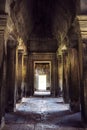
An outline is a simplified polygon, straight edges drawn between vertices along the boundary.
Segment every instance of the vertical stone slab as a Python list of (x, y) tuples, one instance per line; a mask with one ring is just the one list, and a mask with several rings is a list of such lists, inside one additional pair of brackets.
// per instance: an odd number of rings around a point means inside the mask
[(4, 126), (4, 122), (5, 110), (5, 82), (6, 76), (5, 78), (6, 74), (5, 76), (6, 72), (5, 68), (6, 70), (5, 65), (5, 54), (4, 39), (4, 33), (6, 25), (7, 19), (7, 15), (5, 14), (0, 14), (0, 127), (3, 127)]
[[(70, 62), (69, 67), (70, 65), (69, 71), (70, 69), (69, 74), (69, 81), (70, 81), (69, 83), (70, 103), (71, 110), (75, 111), (79, 111), (80, 109), (80, 94), (82, 93), (79, 93), (83, 90), (80, 91), (80, 87), (82, 86), (81, 84), (82, 80), (81, 82), (82, 79), (80, 77), (82, 76), (79, 76), (83, 74), (81, 74), (82, 72), (82, 68), (81, 70), (82, 62), (81, 64), (82, 60), (82, 55), (84, 54), (79, 55), (81, 50), (80, 47), (81, 43), (80, 45), (81, 36), (80, 32), (81, 32), (78, 20), (79, 19), (75, 18), (73, 23), (69, 31), (68, 35), (70, 48), (69, 51), (69, 60)], [(82, 26), (82, 23), (81, 24)]]
[(79, 65), (78, 58), (78, 54), (76, 49), (70, 49), (69, 52), (70, 68), (69, 69), (69, 93), (70, 103), (70, 107), (72, 111), (76, 111), (75, 112), (80, 110), (80, 89), (79, 74)]
[(16, 69), (16, 42), (12, 40), (8, 40), (7, 47), (7, 93), (6, 91), (7, 95), (7, 103), (6, 110), (9, 112), (15, 111), (14, 110), (16, 97), (15, 99), (15, 83)]
[(0, 39), (0, 47), (2, 50), (1, 49), (0, 62), (0, 123), (1, 125), (2, 115), (2, 102), (1, 98), (2, 94), (2, 83), (3, 77), (2, 79), (3, 75), (3, 42), (1, 41), (1, 37)]
[(65, 103), (69, 103), (69, 90), (68, 77), (68, 51), (64, 50), (66, 51), (63, 51), (62, 56), (62, 60), (63, 72), (62, 71), (63, 75), (62, 73), (63, 78), (62, 76), (63, 84), (63, 98)]
[(56, 57), (56, 55), (53, 61), (53, 75), (54, 81), (53, 90), (53, 94), (55, 97), (58, 96), (58, 89), (59, 91), (58, 84), (58, 61)]
[(24, 76), (23, 75), (24, 81), (24, 86), (23, 95), (24, 97), (28, 97), (29, 95), (29, 88), (28, 90), (29, 86), (29, 83), (28, 85), (29, 79), (28, 80), (29, 76), (29, 68), (28, 63), (29, 65), (28, 61), (28, 57), (29, 59), (28, 55), (24, 55), (24, 69), (23, 67), (24, 71), (23, 73), (25, 74), (23, 74)]
[(6, 59), (5, 48), (3, 48), (4, 50), (2, 51), (4, 51), (3, 55), (4, 53), (3, 61), (3, 65), (2, 69), (3, 71), (2, 82), (1, 95), (1, 107), (2, 117), (1, 121), (2, 125), (1, 123), (2, 127), (3, 127), (5, 123), (5, 118), (4, 120), (5, 112), (5, 108), (6, 94)]
[[(4, 59), (2, 59), (2, 61), (0, 65), (0, 126), (1, 128), (4, 122), (4, 116), (5, 112), (4, 114), (5, 106), (5, 104), (3, 104), (3, 101), (5, 97), (4, 96), (4, 95), (3, 86), (4, 88), (3, 83), (3, 71)], [(3, 53), (2, 51), (1, 53)]]
[(82, 37), (80, 32), (79, 37), (79, 44), (78, 48), (79, 54), (79, 60), (80, 74), (80, 94), (81, 108), (81, 114), (82, 120), (84, 120), (87, 124), (87, 35), (83, 35), (87, 32), (87, 28), (86, 30), (85, 26), (87, 22), (87, 16), (85, 15), (80, 16), (82, 15), (78, 16), (79, 24), (79, 33), (81, 30), (85, 30), (86, 31), (82, 33)]
[[(80, 76), (82, 77), (80, 78), (84, 80), (81, 80), (80, 84), (81, 83), (80, 85), (82, 86), (80, 86), (81, 88), (81, 107), (82, 121), (83, 119), (86, 123), (87, 121), (87, 57), (86, 59), (87, 55), (87, 46), (84, 42), (83, 46), (83, 79), (82, 76)], [(81, 54), (81, 53), (80, 52), (80, 54)]]
[(17, 69), (18, 67), (17, 72), (18, 73), (17, 80), (17, 101), (20, 101), (22, 99), (23, 93), (22, 92), (23, 88), (23, 84), (22, 79), (23, 81), (23, 74), (22, 76), (23, 70), (23, 50), (18, 50), (17, 60), (18, 59)]
[(27, 69), (28, 65), (27, 67), (28, 60), (28, 56), (26, 55), (24, 55), (23, 58), (23, 73), (22, 71), (23, 79), (22, 83), (23, 85), (23, 97), (26, 97), (26, 93), (27, 85), (27, 72), (28, 74)]
[(27, 69), (27, 93), (26, 93), (28, 97), (31, 96), (33, 96), (34, 92), (34, 76), (33, 67), (34, 67), (31, 54), (28, 54), (28, 62), (27, 66), (28, 64)]
[(62, 70), (63, 72), (62, 61), (62, 56), (58, 54), (57, 59), (58, 57), (58, 88), (59, 88), (58, 92), (58, 96), (62, 96), (63, 84), (62, 86), (63, 82), (62, 75), (63, 74)]
[(26, 97), (29, 97), (31, 95), (30, 92), (30, 63), (31, 65), (30, 61), (31, 63), (30, 59), (30, 55), (28, 53), (27, 60), (27, 71), (26, 76), (27, 74), (26, 83), (27, 83), (26, 88)]

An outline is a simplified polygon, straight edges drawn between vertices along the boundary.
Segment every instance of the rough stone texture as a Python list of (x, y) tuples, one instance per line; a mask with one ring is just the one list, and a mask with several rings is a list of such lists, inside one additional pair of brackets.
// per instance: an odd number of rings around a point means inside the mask
[(72, 87), (70, 86), (69, 85), (69, 61), (68, 56), (68, 52), (67, 49), (64, 53), (63, 51), (62, 57), (63, 63), (62, 62), (63, 69), (63, 73), (62, 71), (63, 78), (62, 76), (63, 80), (62, 78), (63, 81), (63, 85), (62, 83), (63, 89), (63, 96), (65, 103), (69, 103), (70, 102), (69, 95), (69, 87)]
[[(86, 102), (87, 104), (86, 99), (87, 99), (86, 94), (87, 96), (86, 91), (87, 93), (86, 86), (87, 73), (86, 69), (87, 71), (87, 57), (86, 59), (87, 55), (87, 29), (86, 24), (87, 26), (86, 22), (87, 24), (87, 15), (79, 15), (78, 19), (79, 17), (79, 21), (81, 33), (82, 40), (80, 37), (79, 41), (80, 39), (79, 50), (79, 55), (80, 69), (81, 70), (80, 73), (80, 80), (81, 94), (81, 102), (82, 106), (81, 104), (82, 119), (86, 120), (87, 119), (86, 115), (87, 111), (86, 106), (87, 108)], [(87, 1), (84, 0), (80, 2), (82, 2), (85, 3), (83, 7), (85, 6), (86, 8), (86, 3), (85, 2)], [(84, 44), (81, 44), (82, 43)]]
[(57, 42), (57, 40), (53, 39), (38, 39), (36, 40), (32, 40), (28, 41), (29, 46), (28, 44), (29, 49), (29, 52), (41, 52), (41, 53), (45, 52), (49, 53), (50, 52), (54, 52), (55, 53), (58, 47)]
[(1, 14), (0, 17), (0, 127), (3, 126), (4, 122), (5, 107), (5, 80), (6, 76), (5, 78), (6, 73), (5, 68), (6, 70), (5, 65), (5, 61), (6, 63), (5, 56), (5, 51), (4, 36), (4, 31), (5, 29), (7, 16), (5, 14)]
[(23, 75), (22, 76), (23, 70), (23, 52), (22, 51), (18, 51), (18, 58), (17, 56), (18, 60), (17, 71), (18, 72), (17, 77), (17, 92), (16, 90), (17, 96), (16, 94), (17, 98), (16, 96), (18, 102), (18, 100), (21, 100), (22, 96), (22, 87)]
[(0, 53), (1, 51), (0, 60), (0, 68), (3, 60), (3, 47), (4, 49), (3, 44), (3, 37), (1, 37), (0, 43), (1, 41), (0, 46)]
[(73, 22), (73, 23), (68, 32), (69, 46), (77, 49), (77, 51), (80, 43), (81, 36), (80, 31), (80, 29), (79, 22), (77, 16), (74, 21)]
[[(83, 41), (84, 42), (84, 45), (83, 45), (83, 86), (81, 87), (82, 93), (81, 93), (81, 100), (83, 100), (83, 102), (82, 102), (82, 116), (84, 120), (87, 120), (87, 109), (86, 108), (87, 108), (87, 101), (86, 100), (87, 100), (87, 94), (86, 93), (87, 93), (86, 84), (87, 84), (87, 58), (86, 58), (87, 57), (87, 44), (86, 44), (86, 39)], [(83, 87), (83, 88), (82, 87)], [(84, 99), (84, 100), (83, 99)]]
[(18, 1), (12, 3), (11, 6), (11, 15), (17, 30), (17, 31), (22, 38), (26, 41), (30, 39), (39, 37), (40, 38), (51, 38), (55, 37), (60, 43), (61, 38), (64, 39), (74, 19), (76, 13), (76, 9), (77, 5), (76, 6), (76, 1), (71, 0), (73, 1), (66, 0), (66, 2), (58, 0), (57, 1), (55, 0), (48, 1), (44, 0), (43, 1), (37, 0), (39, 1), (29, 0), (26, 1), (22, 0), (23, 1), (18, 0)]
[(3, 59), (4, 53), (3, 55), (4, 52), (4, 48), (5, 50), (4, 46), (5, 48), (4, 39), (4, 33), (6, 25), (6, 20), (7, 22), (6, 18), (7, 20), (7, 15), (5, 14), (1, 14), (0, 17), (0, 53), (1, 51), (0, 58), (0, 66), (1, 66)]
[[(16, 39), (17, 41), (17, 37), (21, 37), (27, 46), (28, 48), (28, 52), (55, 52), (55, 55), (58, 45), (63, 43), (65, 44), (69, 47), (71, 47), (70, 54), (69, 53), (70, 59), (70, 72), (69, 87), (71, 92), (70, 93), (70, 102), (74, 110), (79, 107), (79, 84), (81, 88), (81, 107), (83, 111), (82, 114), (84, 115), (83, 117), (87, 120), (86, 118), (87, 114), (87, 94), (86, 83), (87, 85), (86, 76), (86, 69), (87, 67), (85, 62), (84, 74), (82, 68), (82, 46), (81, 42), (80, 31), (78, 21), (75, 17), (78, 9), (77, 9), (79, 5), (79, 0), (66, 0), (66, 2), (63, 0), (14, 0), (7, 0), (7, 9), (6, 9), (10, 17), (14, 21), (12, 22), (10, 27), (10, 23), (8, 19), (8, 21), (10, 29), (8, 31), (9, 33), (7, 38), (12, 37), (13, 39), (13, 35), (16, 34)], [(4, 29), (3, 27), (6, 23), (6, 18), (0, 15), (0, 120), (0, 121), (5, 118), (1, 118), (4, 117), (4, 96), (5, 98), (4, 89), (4, 84), (5, 78), (3, 75), (4, 71), (5, 73), (4, 56), (4, 33)], [(53, 73), (52, 78), (52, 94), (55, 95), (57, 91), (57, 79), (58, 81), (57, 74), (57, 60), (55, 57), (55, 60), (51, 59), (53, 68), (52, 73)], [(27, 75), (29, 79), (28, 83), (28, 87), (30, 84), (29, 92), (30, 90), (30, 95), (33, 95), (33, 69), (32, 69), (27, 72), (30, 72), (30, 75)], [(46, 59), (46, 55), (42, 57), (40, 55), (40, 57), (36, 55), (37, 56), (27, 60), (30, 62), (28, 67), (32, 68), (34, 60), (43, 60), (49, 60), (49, 58)], [(10, 83), (10, 78), (8, 80), (10, 87), (14, 87), (15, 83), (15, 78), (11, 78), (15, 74), (13, 72), (12, 76), (9, 73), (9, 76), (12, 80)], [(0, 0), (0, 14), (5, 10), (5, 0)], [(85, 12), (86, 14), (86, 0), (82, 0), (84, 1), (81, 1), (81, 8), (84, 14)], [(11, 56), (6, 60), (8, 64), (9, 60), (13, 60)], [(65, 43), (65, 38), (68, 38), (69, 42), (68, 44)], [(67, 68), (66, 63), (65, 65), (65, 74), (67, 70)], [(84, 86), (83, 83), (83, 74), (85, 75), (84, 78)], [(14, 93), (13, 89), (11, 94), (13, 97)], [(12, 65), (11, 67), (14, 66), (12, 61), (10, 61)], [(68, 78), (68, 77), (67, 73), (64, 78)], [(12, 24), (16, 27), (15, 28), (14, 30)], [(9, 32), (11, 31), (12, 28), (14, 32)], [(79, 72), (78, 68), (79, 69), (80, 67), (81, 71)], [(10, 72), (12, 68), (8, 70)], [(8, 100), (12, 100), (12, 98)], [(14, 100), (12, 103), (14, 104)], [(10, 68), (10, 65), (9, 66), (8, 68)], [(17, 126), (20, 127), (21, 129), (21, 126)], [(80, 78), (80, 83), (79, 81)], [(7, 95), (9, 94), (8, 92)], [(42, 128), (41, 126), (40, 129)]]
[(78, 54), (76, 49), (70, 49), (69, 52), (69, 58), (70, 62), (69, 67), (69, 94), (70, 100), (71, 110), (75, 111), (79, 111), (80, 109), (80, 102), (79, 104), (80, 100), (80, 87), (79, 83), (80, 85), (79, 78), (79, 70), (78, 66), (79, 66), (78, 58)]
[(7, 71), (6, 75), (7, 73), (6, 77), (7, 75), (6, 80), (6, 84), (7, 82), (6, 87), (6, 110), (7, 112), (14, 111), (15, 105), (15, 97), (16, 99), (15, 94), (15, 78), (16, 66), (15, 62), (16, 64), (16, 41), (14, 45), (14, 41), (10, 40), (9, 39), (7, 46)]

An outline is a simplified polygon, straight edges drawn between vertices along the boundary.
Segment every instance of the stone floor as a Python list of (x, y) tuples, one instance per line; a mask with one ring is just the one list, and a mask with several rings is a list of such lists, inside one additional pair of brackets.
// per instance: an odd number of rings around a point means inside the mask
[(54, 98), (46, 97), (48, 98), (42, 97), (44, 98), (37, 97), (39, 98), (32, 97), (34, 98), (30, 97), (32, 98), (23, 98), (21, 103), (16, 105), (16, 112), (14, 113), (6, 114), (5, 118), (6, 122), (6, 124), (3, 130), (87, 130), (86, 125), (85, 126), (81, 120), (81, 116), (80, 113), (74, 113), (70, 112), (68, 104), (64, 104), (63, 99), (61, 98)]

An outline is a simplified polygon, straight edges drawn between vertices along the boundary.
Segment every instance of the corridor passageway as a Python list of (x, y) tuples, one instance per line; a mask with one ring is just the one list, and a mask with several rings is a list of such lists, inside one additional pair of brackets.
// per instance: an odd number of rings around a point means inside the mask
[(47, 130), (80, 130), (87, 129), (87, 72), (87, 0), (0, 0), (0, 130)]

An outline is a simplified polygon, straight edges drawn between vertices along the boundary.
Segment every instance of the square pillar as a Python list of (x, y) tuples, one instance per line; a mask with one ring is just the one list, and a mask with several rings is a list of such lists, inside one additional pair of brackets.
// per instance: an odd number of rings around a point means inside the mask
[(65, 103), (69, 103), (69, 88), (68, 75), (68, 68), (69, 70), (68, 65), (68, 51), (66, 50), (65, 49), (62, 53), (62, 68), (63, 66), (62, 71), (62, 78), (63, 92), (63, 98)]
[(78, 53), (76, 49), (72, 48), (70, 49), (69, 50), (69, 63), (70, 61), (69, 66), (69, 93), (70, 105), (71, 111), (77, 112), (80, 111), (80, 86), (79, 71), (79, 64)]
[(7, 45), (7, 82), (6, 93), (7, 97), (6, 100), (7, 98), (6, 103), (7, 103), (6, 106), (6, 111), (9, 112), (13, 112), (15, 108), (16, 103), (15, 99), (16, 101), (16, 89), (15, 91), (16, 87), (15, 81), (16, 75), (16, 41), (10, 40), (8, 40)]
[(5, 58), (5, 49), (4, 36), (4, 32), (6, 27), (7, 19), (7, 15), (5, 14), (0, 14), (0, 128), (2, 128), (3, 127), (5, 123), (4, 119), (5, 113), (5, 84), (6, 86), (5, 82), (6, 78), (5, 61), (6, 63)]

